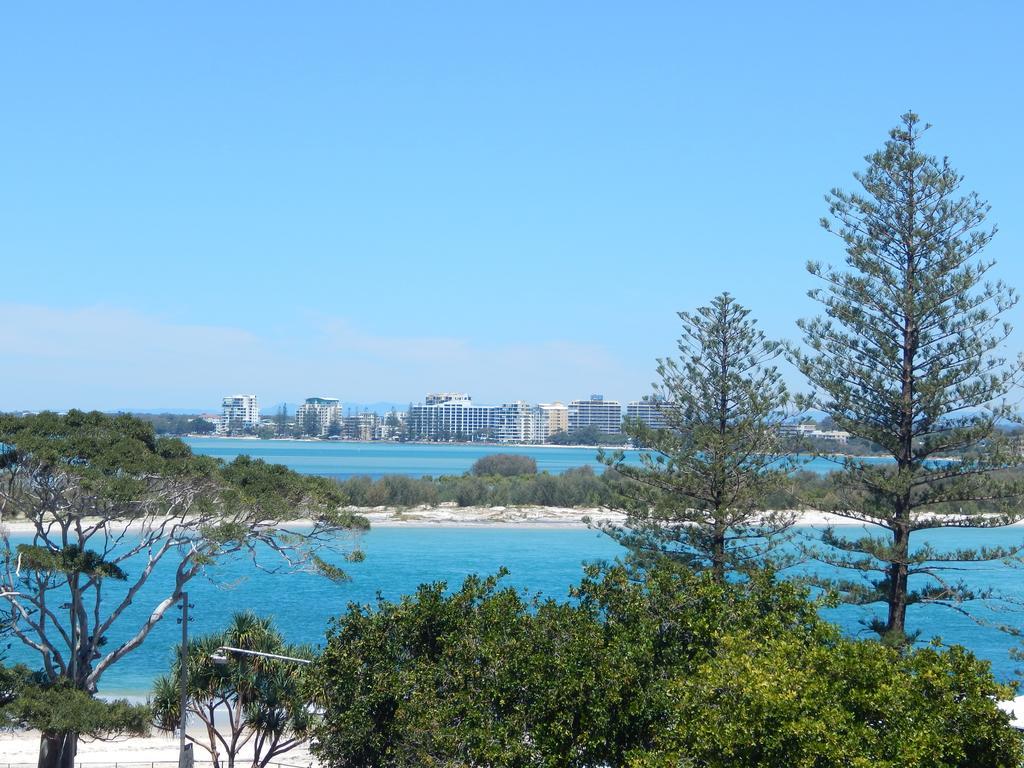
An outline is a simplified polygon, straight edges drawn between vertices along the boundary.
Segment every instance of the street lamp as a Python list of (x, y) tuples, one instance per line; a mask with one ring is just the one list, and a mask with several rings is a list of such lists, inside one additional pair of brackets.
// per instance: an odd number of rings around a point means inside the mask
[(261, 652), (228, 646), (221, 646), (208, 656), (215, 665), (222, 665), (227, 663), (229, 659), (228, 654), (237, 654), (276, 659), (301, 664), (311, 664), (311, 660), (294, 657), (278, 654)]
[(186, 742), (187, 707), (188, 699), (187, 689), (188, 681), (188, 625), (191, 620), (188, 613), (191, 606), (188, 600), (188, 592), (182, 592), (180, 609), (183, 615), (177, 620), (182, 626), (182, 634), (180, 658), (179, 662), (180, 712), (179, 736), (180, 740), (179, 751), (179, 768), (192, 768), (194, 764), (192, 745)]

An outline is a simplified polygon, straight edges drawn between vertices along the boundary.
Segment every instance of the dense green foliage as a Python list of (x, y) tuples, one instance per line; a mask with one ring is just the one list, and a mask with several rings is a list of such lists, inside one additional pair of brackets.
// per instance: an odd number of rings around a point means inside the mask
[[(305, 741), (311, 718), (307, 702), (298, 692), (302, 665), (291, 661), (224, 652), (225, 660), (218, 663), (212, 658), (222, 646), (305, 659), (313, 658), (309, 647), (286, 644), (270, 619), (245, 612), (236, 614), (224, 631), (200, 637), (189, 642), (187, 705), (190, 718), (197, 718), (205, 727), (205, 739), (189, 734), (188, 739), (207, 751), (215, 767), (233, 768), (243, 748), (252, 747), (252, 768), (262, 768)], [(180, 723), (180, 700), (179, 679), (181, 656), (179, 647), (169, 673), (154, 683), (153, 709), (156, 723), (165, 730), (176, 729)]]
[(872, 641), (844, 640), (797, 588), (762, 573), (741, 584), (730, 584), (664, 562), (638, 575), (622, 567), (590, 568), (570, 603), (530, 600), (490, 579), (470, 578), (451, 595), (443, 583), (427, 585), (395, 604), (380, 599), (375, 607), (352, 605), (330, 630), (326, 647), (307, 680), (309, 698), (324, 712), (314, 731), (313, 753), (329, 768), (487, 765), (492, 768), (614, 766), (718, 768), (777, 768), (781, 766), (891, 768), (967, 768), (1020, 765), (1022, 743), (994, 702), (1009, 693), (994, 683), (986, 665), (958, 648), (944, 653), (932, 648), (903, 654)]
[(169, 414), (129, 414), (139, 420), (151, 424), (157, 435), (181, 436), (191, 434), (207, 435), (214, 433), (215, 425), (197, 415)]
[[(828, 196), (830, 218), (821, 222), (844, 242), (846, 270), (811, 261), (807, 269), (825, 284), (809, 294), (822, 305), (826, 316), (800, 322), (807, 350), (792, 349), (793, 360), (815, 389), (806, 404), (827, 413), (838, 428), (879, 446), (895, 460), (893, 466), (878, 466), (849, 458), (837, 478), (836, 513), (886, 529), (883, 534), (848, 536), (830, 530), (818, 557), (851, 571), (855, 577), (840, 584), (848, 598), (859, 603), (887, 603), (887, 618), (874, 627), (895, 642), (904, 641), (908, 606), (926, 602), (962, 607), (978, 595), (957, 585), (946, 572), (950, 564), (1015, 557), (1020, 545), (980, 550), (941, 551), (911, 545), (914, 532), (941, 527), (991, 527), (1008, 525), (1024, 516), (1019, 504), (1024, 485), (1008, 473), (1024, 461), (1017, 447), (998, 426), (1014, 416), (1006, 397), (1019, 380), (1021, 364), (1006, 361), (1002, 355), (1010, 327), (1001, 317), (1017, 303), (1017, 293), (987, 276), (994, 263), (980, 256), (995, 232), (983, 226), (989, 209), (974, 193), (961, 194), (962, 177), (945, 160), (921, 153), (917, 147), (923, 130), (916, 115), (907, 112), (882, 149), (868, 156), (866, 170), (855, 177), (863, 189), (852, 194), (836, 189)], [(963, 461), (937, 464), (932, 458), (958, 452)]]
[[(361, 558), (346, 534), (366, 528), (365, 520), (339, 508), (343, 498), (336, 484), (243, 456), (228, 464), (194, 454), (179, 440), (155, 435), (152, 425), (129, 416), (71, 411), (65, 415), (46, 413), (23, 417), (0, 416), (0, 599), (13, 617), (12, 636), (38, 654), (40, 690), (78, 691), (66, 701), (91, 701), (105, 672), (139, 647), (162, 618), (182, 596), (189, 581), (226, 556), (278, 557), (285, 568), (315, 570), (334, 578), (345, 578), (339, 562)], [(40, 766), (69, 765), (74, 756), (77, 731), (43, 735)], [(15, 543), (2, 522), (16, 517), (32, 525), (33, 544)], [(154, 591), (149, 577), (164, 563), (173, 576)], [(132, 614), (126, 609), (144, 599), (151, 602), (134, 625), (124, 626)], [(114, 624), (123, 627), (121, 644), (107, 643)], [(113, 597), (105, 585), (113, 580), (127, 582)], [(101, 707), (82, 704), (76, 711), (102, 715)], [(311, 524), (289, 530), (289, 524), (308, 518)], [(88, 733), (83, 720), (71, 723)], [(334, 551), (330, 561), (320, 553)]]
[(478, 459), (471, 468), (470, 474), (478, 476), (503, 476), (508, 477), (522, 475), (535, 475), (537, 471), (536, 460), (529, 456), (514, 454), (492, 454)]
[(619, 446), (625, 445), (629, 439), (625, 433), (611, 434), (604, 432), (598, 427), (594, 425), (589, 425), (570, 432), (561, 431), (549, 436), (548, 443), (555, 445), (596, 445)]
[[(551, 506), (571, 508), (618, 508), (621, 504), (623, 477), (613, 468), (598, 475), (588, 465), (554, 475), (544, 472), (534, 475), (507, 477), (496, 476), (480, 477), (470, 475), (415, 478), (399, 475), (389, 475), (376, 480), (361, 476), (338, 481), (338, 489), (345, 503), (357, 508), (387, 506), (402, 508), (447, 503), (462, 506)], [(836, 497), (836, 485), (829, 476), (807, 471), (795, 471), (787, 478), (785, 483), (766, 492), (762, 500), (765, 509), (778, 510), (794, 509), (801, 505), (817, 508), (834, 504)]]
[(618, 485), (628, 517), (624, 525), (604, 525), (607, 532), (639, 557), (662, 552), (698, 568), (709, 568), (720, 581), (729, 573), (762, 566), (793, 522), (792, 513), (765, 507), (766, 496), (784, 488), (795, 463), (783, 453), (779, 429), (789, 397), (778, 369), (772, 363), (782, 351), (779, 344), (766, 339), (746, 309), (725, 292), (693, 313), (679, 312), (683, 328), (678, 344), (679, 357), (658, 360), (658, 378), (648, 402), (657, 409), (665, 425), (655, 429), (643, 422), (626, 420), (625, 431), (643, 449), (640, 465), (627, 463), (623, 451), (601, 457), (626, 480)]
[(394, 474), (374, 480), (367, 477), (356, 477), (337, 482), (346, 502), (356, 508), (384, 506), (408, 507), (449, 503), (459, 506), (519, 506), (590, 507), (607, 506), (613, 503), (615, 496), (608, 473), (597, 476), (590, 467), (584, 466), (556, 475), (546, 473), (510, 476), (492, 475), (483, 477), (472, 475), (413, 478)]
[(130, 703), (125, 700), (103, 701), (75, 688), (66, 680), (47, 682), (23, 665), (10, 668), (0, 666), (0, 729), (35, 729), (41, 732), (40, 763), (71, 767), (74, 763), (78, 734), (99, 738), (148, 734), (151, 715), (149, 707)]

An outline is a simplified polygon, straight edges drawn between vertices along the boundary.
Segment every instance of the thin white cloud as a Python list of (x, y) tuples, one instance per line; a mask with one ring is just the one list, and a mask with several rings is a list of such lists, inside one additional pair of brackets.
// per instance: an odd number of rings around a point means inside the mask
[(611, 396), (634, 397), (645, 393), (650, 371), (631, 371), (601, 346), (560, 340), (499, 345), (467, 338), (421, 335), (388, 336), (369, 332), (342, 318), (312, 318), (294, 335), (268, 338), (239, 327), (180, 323), (124, 308), (99, 306), (65, 309), (33, 305), (0, 304), (0, 321), (9, 331), (3, 344), (0, 409), (215, 407), (224, 393), (256, 392), (267, 405), (284, 400), (293, 401), (314, 394), (334, 395), (351, 402), (420, 400), (425, 392), (441, 389), (467, 391), (483, 403), (521, 398), (531, 401), (569, 399), (602, 390)]

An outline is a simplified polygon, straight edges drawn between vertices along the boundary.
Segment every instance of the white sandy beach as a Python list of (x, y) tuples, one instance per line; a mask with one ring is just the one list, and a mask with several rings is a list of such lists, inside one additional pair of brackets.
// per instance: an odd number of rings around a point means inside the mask
[[(158, 735), (118, 739), (109, 741), (96, 741), (80, 740), (75, 763), (84, 767), (103, 768), (116, 765), (125, 768), (176, 768), (179, 754), (179, 742), (177, 737), (168, 733), (153, 732)], [(8, 764), (19, 768), (37, 765), (39, 746), (39, 734), (35, 730), (16, 733), (0, 732), (0, 767), (7, 768)], [(272, 766), (293, 766), (300, 768), (316, 765), (306, 745), (291, 750), (272, 761)], [(195, 745), (193, 751), (197, 766), (208, 765), (210, 761), (209, 752)], [(237, 762), (241, 766), (250, 765), (252, 757), (250, 749), (242, 754), (249, 759)]]
[[(368, 518), (372, 527), (491, 527), (553, 529), (562, 528), (583, 528), (602, 523), (623, 523), (627, 519), (624, 513), (604, 508), (574, 508), (539, 506), (499, 506), (489, 507), (475, 506), (459, 507), (453, 501), (433, 506), (423, 505), (405, 508), (395, 507), (353, 507), (348, 509)], [(792, 511), (798, 526), (858, 525), (862, 523), (834, 514), (814, 510)], [(0, 520), (0, 525), (12, 534), (25, 534), (34, 532), (34, 524), (20, 519)], [(286, 527), (296, 529), (313, 524), (308, 520), (296, 520), (287, 522)]]
[[(625, 523), (625, 513), (604, 508), (573, 508), (538, 506), (506, 507), (460, 507), (451, 502), (434, 506), (420, 506), (408, 508), (377, 507), (352, 509), (368, 519), (373, 527), (497, 527), (520, 528), (583, 528), (601, 523)], [(815, 526), (840, 525), (862, 525), (855, 521), (833, 514), (812, 510), (793, 512), (798, 525)]]

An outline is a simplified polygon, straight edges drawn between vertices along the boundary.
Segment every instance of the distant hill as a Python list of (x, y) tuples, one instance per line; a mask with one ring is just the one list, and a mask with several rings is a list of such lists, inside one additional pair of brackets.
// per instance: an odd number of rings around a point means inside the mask
[[(386, 401), (380, 401), (368, 403), (360, 403), (341, 400), (345, 415), (359, 413), (367, 411), (381, 415), (385, 415), (393, 410), (398, 411), (407, 411), (409, 402), (402, 403)], [(269, 405), (261, 405), (261, 413), (265, 416), (276, 414), (282, 406), (286, 406), (289, 414), (293, 415), (301, 403), (288, 402)]]
[(210, 413), (220, 411), (219, 407), (212, 408), (208, 407), (178, 408), (146, 408), (126, 407), (107, 411), (107, 413), (126, 413), (156, 415), (162, 414), (181, 415), (197, 415), (205, 413)]

